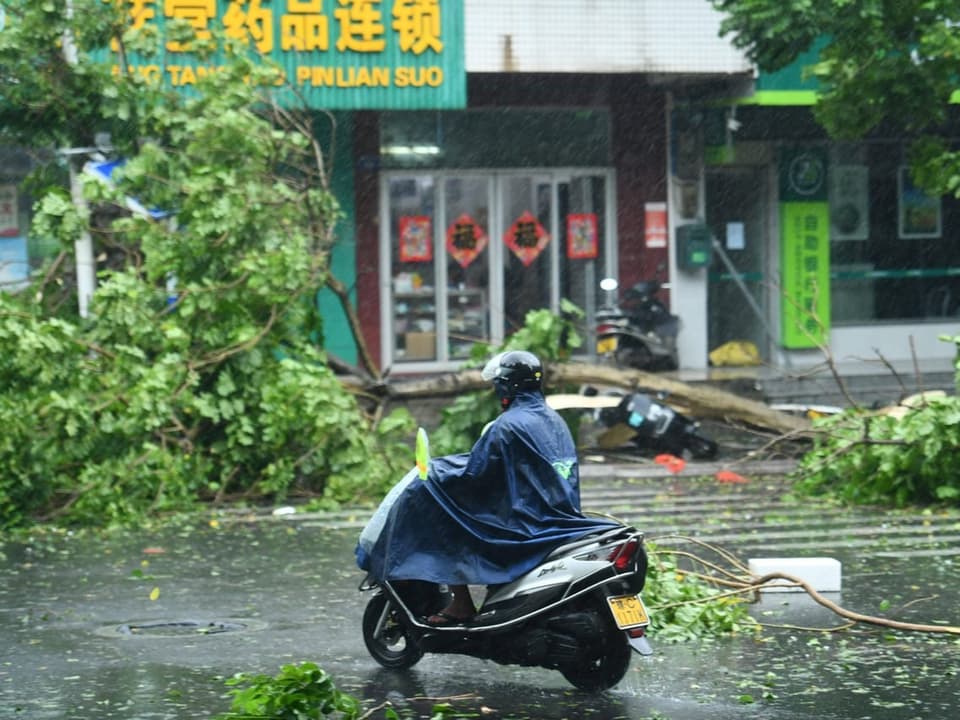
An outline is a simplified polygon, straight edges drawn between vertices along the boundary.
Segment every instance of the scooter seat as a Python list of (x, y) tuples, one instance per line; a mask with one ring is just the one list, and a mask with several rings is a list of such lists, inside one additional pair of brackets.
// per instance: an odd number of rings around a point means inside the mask
[(624, 532), (627, 528), (620, 526), (604, 533), (592, 532), (574, 541), (567, 543), (556, 548), (546, 557), (545, 562), (564, 556), (577, 549), (595, 543), (601, 543), (618, 535)]

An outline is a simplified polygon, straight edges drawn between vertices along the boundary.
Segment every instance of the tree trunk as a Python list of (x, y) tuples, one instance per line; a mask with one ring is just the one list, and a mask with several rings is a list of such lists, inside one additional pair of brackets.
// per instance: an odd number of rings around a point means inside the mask
[[(623, 370), (604, 365), (569, 362), (549, 364), (545, 369), (545, 384), (547, 393), (559, 386), (581, 385), (610, 386), (628, 391), (639, 390), (666, 393), (668, 404), (698, 419), (716, 419), (730, 422), (737, 421), (754, 427), (781, 433), (798, 433), (811, 429), (807, 418), (776, 411), (761, 402), (739, 396), (706, 384), (689, 384), (670, 379), (661, 375), (635, 370)], [(483, 382), (478, 370), (465, 370), (460, 372), (407, 380), (389, 380), (373, 387), (358, 388), (368, 394), (386, 399), (403, 400), (443, 397), (489, 388), (489, 383)], [(351, 384), (360, 385), (361, 381), (352, 378)]]

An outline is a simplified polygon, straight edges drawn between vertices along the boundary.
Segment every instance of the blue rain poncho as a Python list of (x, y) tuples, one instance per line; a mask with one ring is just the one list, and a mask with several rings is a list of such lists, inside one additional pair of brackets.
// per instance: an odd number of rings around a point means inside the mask
[(394, 487), (364, 530), (356, 550), (357, 564), (377, 580), (419, 579), (444, 584), (497, 584), (511, 581), (539, 564), (555, 547), (594, 531), (606, 531), (617, 524), (611, 520), (584, 517), (580, 510), (578, 462), (574, 442), (562, 418), (546, 405), (541, 392), (529, 391), (518, 393), (508, 408), (486, 430), (469, 453), (432, 458), (427, 479), (420, 480), (415, 468)]

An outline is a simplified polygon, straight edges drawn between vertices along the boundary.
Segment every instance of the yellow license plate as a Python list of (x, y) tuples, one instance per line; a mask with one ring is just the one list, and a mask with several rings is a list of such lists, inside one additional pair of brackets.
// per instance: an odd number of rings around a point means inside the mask
[(607, 601), (618, 628), (623, 629), (649, 625), (649, 619), (646, 609), (639, 595), (609, 596)]
[(612, 337), (602, 338), (597, 340), (596, 351), (599, 354), (613, 353), (617, 349), (618, 337)]

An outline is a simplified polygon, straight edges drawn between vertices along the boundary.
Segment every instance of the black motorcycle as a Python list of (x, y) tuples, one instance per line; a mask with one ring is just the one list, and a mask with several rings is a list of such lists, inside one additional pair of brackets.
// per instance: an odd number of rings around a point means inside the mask
[(365, 644), (372, 657), (385, 668), (402, 669), (415, 665), (425, 653), (462, 654), (508, 664), (556, 669), (579, 690), (600, 691), (616, 685), (627, 671), (633, 652), (652, 654), (645, 636), (649, 618), (639, 593), (644, 585), (648, 561), (641, 533), (626, 525), (601, 533), (595, 533), (558, 547), (538, 566), (513, 582), (490, 587), (476, 615), (466, 622), (435, 626), (425, 619), (445, 606), (450, 598), (441, 586), (423, 581), (364, 581), (359, 589), (374, 592), (363, 614), (362, 628)]
[[(636, 283), (626, 291), (621, 299), (599, 308), (596, 314), (596, 352), (599, 357), (612, 359), (616, 366), (644, 370), (674, 370), (679, 366), (676, 342), (679, 329), (679, 318), (671, 313), (656, 296), (663, 287), (659, 280), (653, 279)], [(610, 295), (619, 287), (614, 278), (607, 278), (600, 285)]]
[(607, 428), (610, 436), (618, 437), (633, 444), (639, 449), (655, 453), (668, 453), (682, 458), (688, 456), (699, 460), (715, 458), (718, 452), (718, 444), (702, 433), (699, 423), (678, 412), (662, 401), (662, 397), (639, 392), (626, 394), (616, 406), (599, 410), (599, 419)]

